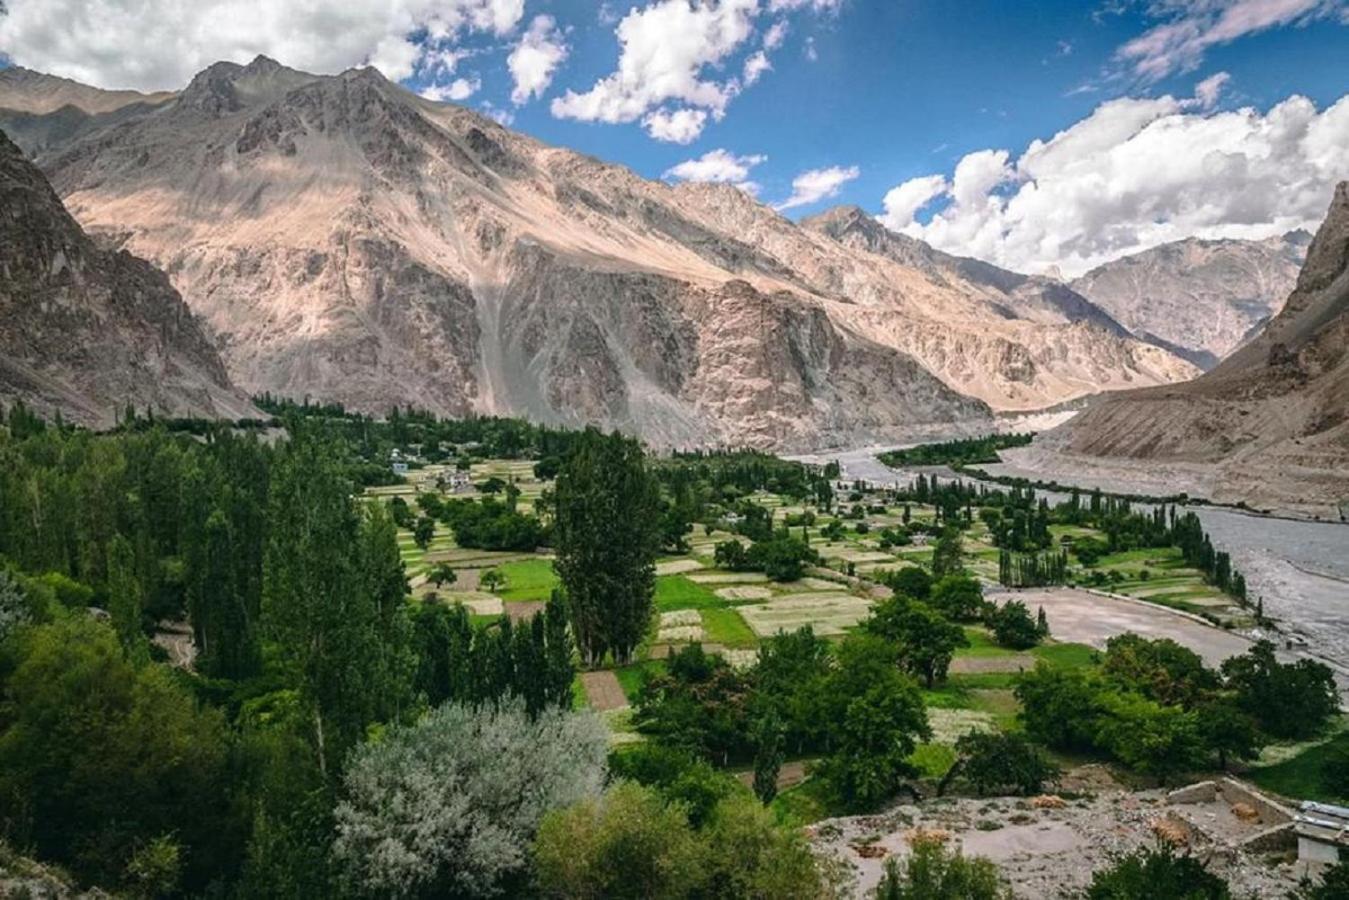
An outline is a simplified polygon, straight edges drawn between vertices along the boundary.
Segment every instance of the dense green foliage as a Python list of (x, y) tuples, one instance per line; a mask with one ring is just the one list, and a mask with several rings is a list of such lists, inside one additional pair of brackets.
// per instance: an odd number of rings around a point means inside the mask
[(973, 731), (959, 738), (955, 746), (957, 759), (939, 785), (939, 793), (944, 792), (949, 784), (958, 781), (966, 783), (980, 796), (992, 794), (1017, 794), (1028, 796), (1041, 793), (1046, 785), (1058, 780), (1059, 769), (1040, 749), (1020, 735), (1014, 733)]
[(988, 859), (963, 856), (958, 849), (948, 849), (938, 840), (920, 838), (914, 842), (911, 853), (901, 862), (892, 859), (886, 862), (884, 875), (874, 894), (875, 900), (1003, 900), (1012, 896), (1011, 891), (1003, 885), (996, 867)]
[(1027, 445), (1034, 439), (1034, 433), (1019, 434), (996, 434), (977, 438), (961, 439), (938, 443), (923, 444), (912, 448), (890, 451), (880, 455), (881, 461), (890, 466), (923, 466), (997, 463), (999, 459), (997, 451)]
[(1248, 653), (1228, 660), (1219, 672), (1206, 668), (1196, 654), (1168, 640), (1148, 640), (1132, 634), (1110, 639), (1100, 672), (1063, 669), (1043, 663), (1019, 678), (1015, 692), (1023, 707), (1019, 715), (1029, 736), (1059, 750), (1105, 752), (1137, 771), (1164, 779), (1202, 766), (1213, 757), (1224, 767), (1230, 757), (1252, 758), (1265, 740), (1320, 733), (1337, 711), (1332, 675), (1325, 665), (1305, 660), (1287, 664), (1278, 663), (1268, 642), (1257, 643)]
[(616, 433), (608, 436), (588, 429), (576, 442), (557, 476), (555, 491), (555, 567), (565, 589), (576, 643), (588, 665), (598, 664), (610, 652), (618, 663), (627, 663), (647, 630), (651, 614), (655, 575), (654, 562), (662, 540), (659, 485), (646, 467), (641, 445)]
[(1143, 849), (1122, 858), (1110, 867), (1096, 872), (1086, 892), (1087, 900), (1228, 900), (1231, 895), (1227, 884), (1219, 877), (1207, 871), (1200, 861), (1191, 856), (1178, 854), (1166, 844), (1153, 848)]

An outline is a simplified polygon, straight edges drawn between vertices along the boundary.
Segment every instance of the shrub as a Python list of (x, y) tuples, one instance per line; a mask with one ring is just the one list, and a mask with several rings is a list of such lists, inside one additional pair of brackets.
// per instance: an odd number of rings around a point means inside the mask
[(417, 725), (391, 728), (381, 740), (360, 745), (353, 752), (344, 778), (342, 798), (336, 808), (337, 836), (333, 846), (333, 857), (360, 889), (373, 894), (483, 895), (495, 892), (525, 872), (531, 840), (546, 812), (597, 794), (603, 781), (607, 742), (605, 729), (593, 716), (548, 709), (531, 720), (518, 700), (479, 709), (449, 703), (431, 711)]
[(1087, 900), (1160, 900), (1165, 897), (1180, 900), (1230, 900), (1230, 889), (1224, 880), (1206, 870), (1202, 863), (1192, 857), (1178, 855), (1166, 844), (1155, 848), (1139, 850), (1116, 861), (1111, 867), (1096, 872), (1086, 892)]
[(1001, 900), (1012, 896), (1011, 891), (1002, 884), (997, 869), (991, 861), (981, 857), (965, 857), (958, 849), (948, 850), (937, 840), (920, 838), (914, 841), (911, 854), (902, 862), (892, 859), (886, 862), (884, 875), (874, 894), (875, 900)]

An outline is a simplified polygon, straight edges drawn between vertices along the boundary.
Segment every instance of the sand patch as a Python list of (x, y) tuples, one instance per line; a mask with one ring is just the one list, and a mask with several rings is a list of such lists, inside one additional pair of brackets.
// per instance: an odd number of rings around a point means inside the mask
[(767, 599), (773, 597), (773, 591), (766, 587), (754, 586), (734, 586), (716, 589), (714, 593), (720, 598), (730, 601), (759, 600)]
[(671, 575), (700, 570), (705, 568), (702, 563), (694, 559), (678, 559), (657, 564), (655, 570), (657, 575)]

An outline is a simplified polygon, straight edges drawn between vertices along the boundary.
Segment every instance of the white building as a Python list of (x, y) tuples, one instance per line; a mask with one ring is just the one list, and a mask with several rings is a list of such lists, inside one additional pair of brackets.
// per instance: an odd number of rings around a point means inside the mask
[(1328, 804), (1306, 801), (1301, 804), (1299, 813), (1294, 820), (1294, 830), (1297, 836), (1299, 862), (1312, 866), (1333, 865), (1343, 858), (1349, 858), (1349, 808)]

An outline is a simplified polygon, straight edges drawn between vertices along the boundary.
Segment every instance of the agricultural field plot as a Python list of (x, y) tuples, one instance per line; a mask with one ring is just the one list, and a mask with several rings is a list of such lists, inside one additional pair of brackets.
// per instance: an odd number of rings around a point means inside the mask
[(737, 611), (759, 638), (769, 637), (782, 631), (791, 632), (809, 624), (819, 636), (837, 636), (855, 626), (870, 614), (872, 601), (839, 591), (819, 591), (782, 595), (764, 603), (739, 607)]
[(696, 559), (685, 557), (679, 557), (665, 560), (657, 563), (655, 568), (657, 576), (668, 575), (673, 575), (700, 570), (706, 567)]
[(551, 557), (536, 556), (531, 558), (517, 559), (497, 565), (496, 569), (505, 579), (505, 585), (497, 592), (505, 601), (545, 601), (550, 597), (552, 592), (560, 583), (553, 569), (553, 562)]
[(451, 591), (437, 592), (437, 596), (444, 602), (451, 605), (456, 604), (462, 604), (472, 614), (480, 616), (500, 616), (505, 610), (504, 603), (500, 597), (480, 591)]

